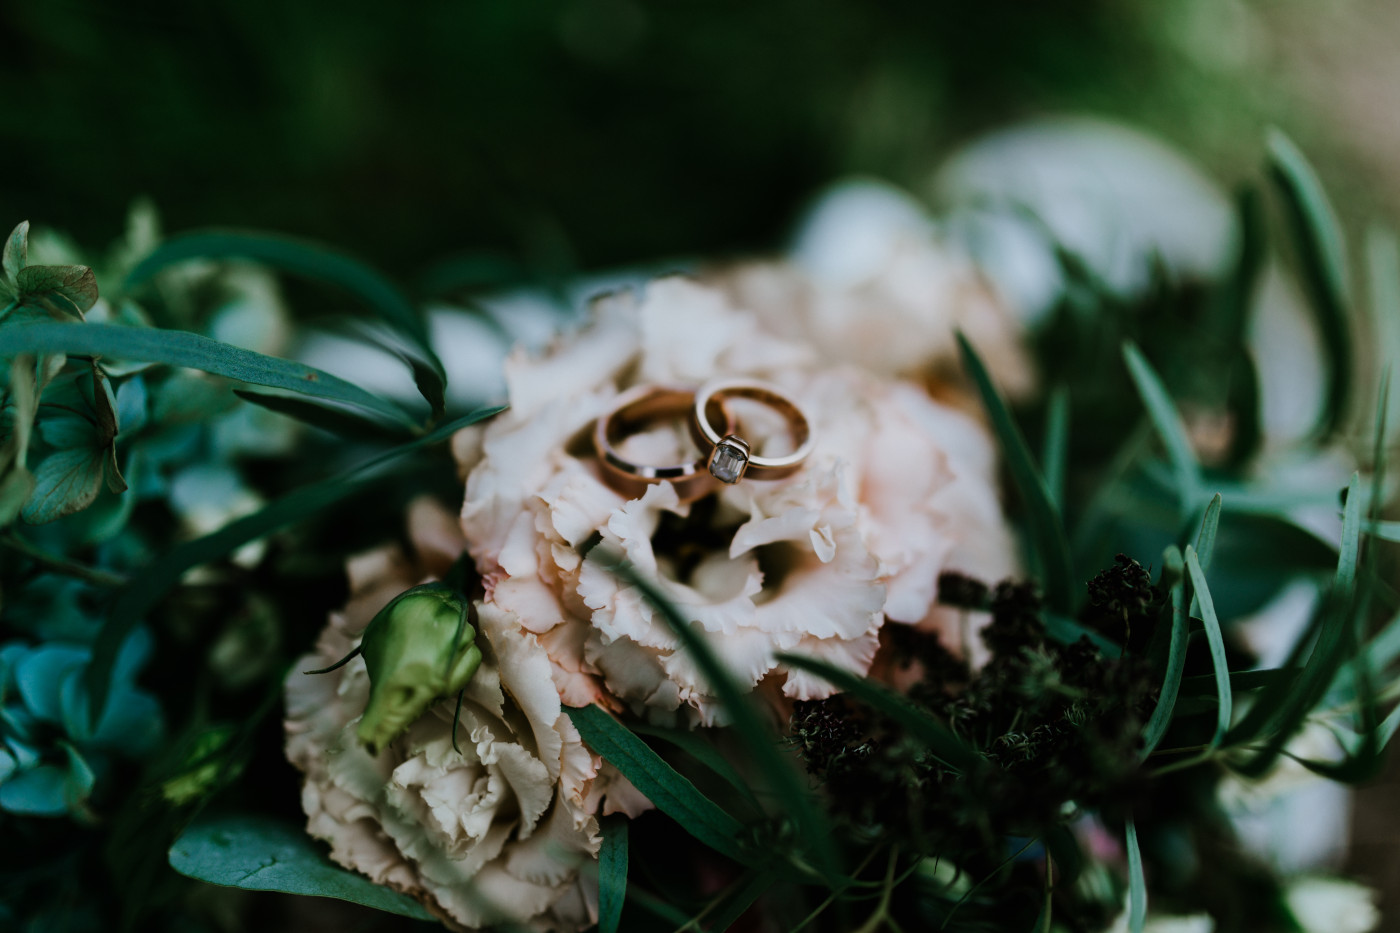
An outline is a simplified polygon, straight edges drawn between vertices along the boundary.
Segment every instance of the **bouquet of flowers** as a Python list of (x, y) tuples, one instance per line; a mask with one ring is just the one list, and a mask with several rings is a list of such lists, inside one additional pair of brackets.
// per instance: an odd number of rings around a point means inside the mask
[[(935, 220), (909, 197), (863, 182), (824, 198), (786, 257), (621, 273), (600, 282), (444, 283), (425, 311), (373, 268), (326, 247), (264, 234), (206, 231), (162, 236), (153, 209), (139, 205), (122, 240), (101, 260), (22, 222), (4, 245), (0, 345), (5, 389), (0, 454), (0, 821), (6, 840), (0, 918), (13, 929), (396, 929), (427, 920), (453, 930), (1358, 930), (1378, 921), (1370, 891), (1335, 874), (1350, 785), (1378, 775), (1397, 725), (1397, 600), (1386, 561), (1390, 392), (1385, 366), (1400, 345), (1400, 247), (1383, 231), (1368, 239), (1364, 301), (1324, 190), (1301, 153), (1279, 133), (1269, 138), (1269, 187), (1245, 190), (1233, 212), (1206, 182), (1134, 137), (1044, 126), (1028, 132), (1121, 162), (1150, 151), (1171, 201), (1157, 214), (1102, 177), (1113, 233), (1085, 231), (1061, 197), (1012, 185), (1025, 141), (1005, 135), (947, 167), (948, 213)], [(286, 304), (336, 299), (362, 312), (317, 330), (294, 326)]]

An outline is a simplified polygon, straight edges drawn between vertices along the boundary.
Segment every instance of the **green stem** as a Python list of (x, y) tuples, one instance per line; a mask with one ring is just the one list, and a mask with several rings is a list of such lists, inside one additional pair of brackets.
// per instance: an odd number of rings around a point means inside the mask
[(12, 301), (2, 309), (0, 309), (0, 323), (8, 316), (10, 312), (17, 308), (19, 304), (18, 298)]
[(55, 572), (75, 577), (100, 586), (120, 587), (127, 585), (128, 579), (123, 575), (87, 566), (59, 555), (52, 554), (37, 547), (12, 532), (0, 537), (0, 545), (11, 549)]

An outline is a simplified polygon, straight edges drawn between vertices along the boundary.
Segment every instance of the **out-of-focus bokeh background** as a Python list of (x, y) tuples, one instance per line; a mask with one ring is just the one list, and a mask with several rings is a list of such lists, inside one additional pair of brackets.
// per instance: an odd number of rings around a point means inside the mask
[[(511, 3), (450, 0), (404, 4), (247, 0), (58, 1), (0, 5), (0, 82), (6, 90), (0, 129), (0, 204), (7, 225), (27, 218), (97, 247), (119, 235), (134, 199), (150, 198), (168, 231), (214, 226), (258, 228), (317, 239), (358, 254), (424, 296), (458, 285), (577, 273), (672, 257), (724, 256), (778, 248), (807, 201), (833, 181), (856, 174), (888, 180), (938, 205), (936, 176), (950, 155), (986, 132), (1043, 115), (1084, 114), (1116, 120), (1159, 137), (1196, 162), (1225, 189), (1260, 172), (1265, 127), (1279, 124), (1308, 152), (1352, 231), (1400, 209), (1400, 5), (1391, 0), (1016, 0), (974, 4), (939, 1), (538, 0)], [(1394, 812), (1395, 782), (1362, 793), (1349, 866), (1394, 900), (1400, 888), (1400, 817)], [(331, 309), (295, 305), (311, 317)]]
[(949, 149), (978, 133), (1034, 113), (1086, 111), (1131, 121), (1179, 145), (1227, 179), (1257, 166), (1262, 126), (1276, 121), (1303, 143), (1343, 200), (1400, 205), (1400, 172), (1394, 168), (1400, 125), (1387, 106), (1400, 86), (1400, 10), (1385, 0), (1069, 0), (1058, 4), (914, 2), (543, 0), (531, 3), (424, 2), (404, 5), (151, 0), (129, 4), (66, 0), (48, 4), (8, 4), (0, 11), (5, 117), (0, 123), (0, 203), (10, 217), (31, 217), (95, 244), (115, 237), (134, 196), (153, 197), (171, 230), (212, 224), (269, 228), (337, 243), (412, 281), (445, 257), (482, 249), (538, 266), (592, 268), (653, 257), (740, 251), (772, 246), (804, 200), (832, 177), (867, 172), (920, 192)]

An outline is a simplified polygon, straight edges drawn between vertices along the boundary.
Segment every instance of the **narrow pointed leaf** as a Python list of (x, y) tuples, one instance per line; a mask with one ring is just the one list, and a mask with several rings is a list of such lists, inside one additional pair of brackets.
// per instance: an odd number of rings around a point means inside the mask
[(1141, 352), (1133, 343), (1127, 341), (1123, 348), (1123, 354), (1133, 380), (1155, 429), (1163, 444), (1172, 467), (1183, 513), (1189, 513), (1199, 506), (1201, 481), (1200, 470), (1183, 423), (1163, 383)]
[(1314, 170), (1299, 148), (1279, 130), (1271, 129), (1268, 139), (1269, 172), (1281, 195), (1296, 244), (1304, 284), (1317, 320), (1329, 363), (1329, 382), (1322, 421), (1319, 427), (1326, 435), (1338, 427), (1349, 400), (1353, 358), (1349, 312), (1351, 300), (1345, 243), (1336, 214)]
[(1129, 878), (1129, 893), (1128, 928), (1131, 933), (1142, 933), (1145, 924), (1147, 908), (1147, 894), (1143, 864), (1135, 822), (1131, 818), (1126, 821), (1125, 836)]
[(600, 707), (590, 706), (582, 708), (566, 708), (567, 713), (588, 747), (614, 766), (661, 811), (671, 817), (694, 838), (718, 852), (741, 863), (753, 860), (737, 843), (743, 832), (742, 824), (699, 791), (691, 781), (677, 772), (633, 733)]
[(1176, 581), (1171, 587), (1170, 594), (1172, 611), (1168, 653), (1163, 683), (1156, 706), (1143, 731), (1143, 748), (1140, 756), (1144, 759), (1154, 751), (1170, 725), (1180, 687), (1185, 664), (1189, 637), (1189, 622), (1185, 592), (1185, 582), (1182, 576), (1182, 560), (1179, 551), (1174, 546), (1168, 549), (1166, 562)]
[(602, 820), (602, 843), (599, 855), (599, 874), (598, 933), (617, 933), (627, 890), (628, 863), (629, 857), (628, 821), (623, 816), (614, 816)]
[(1070, 412), (1068, 387), (1061, 385), (1051, 395), (1047, 409), (1045, 437), (1042, 459), (1042, 469), (1046, 486), (1052, 504), (1062, 515), (1064, 506), (1064, 482), (1068, 453), (1068, 439)]
[(238, 381), (329, 400), (360, 408), (393, 424), (408, 425), (413, 424), (399, 407), (331, 374), (291, 361), (267, 356), (187, 332), (91, 323), (77, 324), (43, 323), (0, 329), (0, 357), (52, 353), (109, 358), (130, 362), (149, 362), (196, 369)]
[(1185, 562), (1201, 611), (1215, 675), (1219, 700), (1217, 728), (1208, 747), (1211, 752), (1221, 744), (1231, 724), (1233, 709), (1233, 701), (1230, 677), (1221, 628), (1203, 570), (1195, 549), (1189, 544), (1185, 552)]
[(27, 265), (27, 240), (30, 227), (30, 222), (26, 220), (17, 225), (6, 240), (3, 250), (3, 273), (12, 285), (16, 280), (20, 271)]
[(1069, 616), (1074, 610), (1074, 579), (1068, 544), (1061, 519), (1044, 480), (1037, 468), (1022, 434), (993, 384), (984, 364), (964, 335), (959, 333), (957, 338), (965, 367), (978, 389), (1018, 492), (1025, 505), (1032, 543), (1039, 558), (1048, 608)]
[(405, 295), (381, 273), (357, 259), (315, 243), (259, 232), (209, 230), (190, 232), (167, 239), (129, 273), (123, 287), (131, 291), (171, 265), (194, 259), (249, 259), (286, 272), (334, 285), (356, 296), (384, 322), (410, 341), (414, 351), (411, 355), (415, 381), (433, 409), (434, 418), (440, 415), (446, 378), (442, 364), (434, 352), (425, 321)]

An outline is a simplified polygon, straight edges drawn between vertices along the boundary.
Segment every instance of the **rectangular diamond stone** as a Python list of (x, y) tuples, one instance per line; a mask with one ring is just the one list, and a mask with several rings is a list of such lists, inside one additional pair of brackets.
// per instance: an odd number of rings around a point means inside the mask
[(745, 452), (738, 447), (727, 443), (721, 443), (714, 448), (708, 464), (709, 471), (717, 479), (726, 484), (735, 484), (743, 475), (748, 463), (748, 458)]

